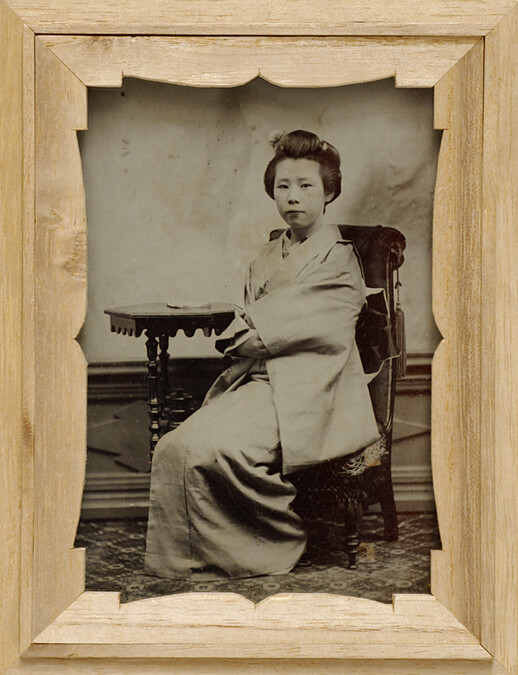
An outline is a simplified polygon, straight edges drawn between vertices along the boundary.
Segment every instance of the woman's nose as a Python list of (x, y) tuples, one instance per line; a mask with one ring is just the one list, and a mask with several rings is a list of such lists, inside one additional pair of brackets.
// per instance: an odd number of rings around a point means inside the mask
[(288, 202), (290, 203), (294, 203), (299, 201), (299, 193), (298, 188), (294, 187), (291, 187), (288, 194)]

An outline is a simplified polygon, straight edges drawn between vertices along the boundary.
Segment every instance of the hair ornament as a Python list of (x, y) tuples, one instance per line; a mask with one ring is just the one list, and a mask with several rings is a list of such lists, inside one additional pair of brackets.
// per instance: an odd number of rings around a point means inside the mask
[(274, 130), (269, 134), (268, 139), (274, 150), (276, 151), (282, 146), (282, 142), (286, 134), (285, 130)]
[(323, 141), (321, 141), (320, 144), (320, 149), (325, 152), (328, 148), (328, 146), (327, 142)]

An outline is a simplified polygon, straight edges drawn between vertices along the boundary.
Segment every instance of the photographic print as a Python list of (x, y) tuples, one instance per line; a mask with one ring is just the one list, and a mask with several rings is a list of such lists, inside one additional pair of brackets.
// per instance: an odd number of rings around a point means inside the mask
[(389, 602), (393, 592), (429, 592), (429, 553), (441, 547), (435, 519), (430, 462), (430, 366), (439, 337), (431, 312), (431, 231), (433, 198), (440, 132), (433, 129), (433, 99), (431, 89), (395, 89), (393, 80), (325, 89), (283, 89), (257, 78), (246, 85), (224, 89), (194, 88), (127, 79), (121, 89), (89, 90), (89, 129), (80, 133), (88, 218), (88, 314), (79, 340), (89, 364), (88, 441), (87, 476), (77, 543), (87, 548), (87, 590), (121, 590), (123, 601), (185, 591), (236, 591), (255, 601), (279, 592), (323, 592), (353, 595)]

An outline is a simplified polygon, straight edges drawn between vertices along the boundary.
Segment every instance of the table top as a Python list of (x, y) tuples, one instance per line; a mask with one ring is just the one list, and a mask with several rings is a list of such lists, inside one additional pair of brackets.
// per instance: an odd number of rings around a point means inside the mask
[(211, 303), (201, 306), (191, 306), (171, 307), (166, 303), (147, 303), (103, 310), (110, 316), (110, 325), (111, 331), (120, 334), (138, 337), (146, 330), (146, 335), (156, 337), (166, 335), (173, 338), (179, 330), (183, 330), (189, 338), (200, 328), (207, 337), (214, 331), (218, 336), (228, 326), (234, 317), (235, 310), (233, 305), (225, 303)]
[(145, 303), (141, 304), (103, 310), (105, 313), (111, 316), (118, 316), (128, 318), (140, 319), (151, 318), (158, 318), (197, 317), (207, 317), (224, 314), (234, 314), (234, 306), (227, 303), (210, 303), (205, 305), (195, 306), (185, 306), (171, 307), (166, 303)]

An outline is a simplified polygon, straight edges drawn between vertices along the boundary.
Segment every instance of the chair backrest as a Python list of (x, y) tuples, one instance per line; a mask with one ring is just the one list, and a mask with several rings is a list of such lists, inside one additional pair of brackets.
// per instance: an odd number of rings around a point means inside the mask
[[(373, 344), (377, 340), (369, 341), (359, 335), (368, 328), (369, 318), (360, 316), (357, 329), (357, 341), (364, 365), (368, 364), (371, 372), (380, 371), (369, 384), (369, 388), (377, 421), (381, 424), (387, 436), (391, 438), (396, 377), (394, 358), (385, 358), (398, 340), (396, 333), (396, 315), (394, 285), (395, 272), (402, 264), (404, 260), (403, 254), (406, 244), (405, 237), (395, 228), (378, 225), (372, 226), (338, 225), (343, 238), (352, 242), (360, 262), (367, 287), (383, 289), (386, 300), (373, 296), (369, 310), (371, 318), (378, 314), (383, 321), (374, 321), (378, 324), (374, 329), (380, 335), (380, 331), (386, 330), (385, 343), (388, 335), (390, 344), (380, 350)], [(270, 240), (278, 238), (284, 230), (278, 229), (270, 232)]]

